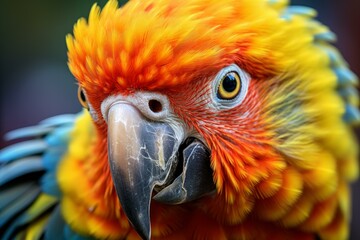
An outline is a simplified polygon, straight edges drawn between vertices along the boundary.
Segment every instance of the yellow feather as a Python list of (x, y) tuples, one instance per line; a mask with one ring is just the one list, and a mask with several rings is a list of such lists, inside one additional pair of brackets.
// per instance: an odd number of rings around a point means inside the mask
[(42, 234), (43, 234), (43, 230), (48, 222), (49, 216), (51, 215), (47, 215), (43, 216), (38, 219), (33, 223), (31, 225), (26, 231), (26, 235), (25, 240), (27, 240), (40, 239)]

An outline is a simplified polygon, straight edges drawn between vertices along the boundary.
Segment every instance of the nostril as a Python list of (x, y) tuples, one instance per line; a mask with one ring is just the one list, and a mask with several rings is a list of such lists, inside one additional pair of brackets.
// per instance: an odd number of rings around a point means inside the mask
[(155, 113), (157, 113), (161, 112), (163, 107), (162, 106), (161, 102), (157, 101), (159, 100), (152, 99), (150, 100), (149, 100), (148, 104), (151, 111)]

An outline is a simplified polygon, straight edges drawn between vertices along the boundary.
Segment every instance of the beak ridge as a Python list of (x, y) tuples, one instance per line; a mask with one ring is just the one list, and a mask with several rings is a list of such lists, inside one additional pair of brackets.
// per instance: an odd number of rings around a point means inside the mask
[(178, 161), (177, 152), (182, 139), (179, 139), (172, 127), (165, 123), (151, 121), (145, 118), (135, 107), (128, 103), (124, 102), (119, 102), (111, 105), (108, 114), (108, 147), (110, 168), (116, 191), (123, 209), (131, 223), (143, 239), (150, 239), (151, 234), (150, 219), (150, 204), (153, 190), (156, 185), (164, 185), (169, 178), (170, 174), (176, 166)]

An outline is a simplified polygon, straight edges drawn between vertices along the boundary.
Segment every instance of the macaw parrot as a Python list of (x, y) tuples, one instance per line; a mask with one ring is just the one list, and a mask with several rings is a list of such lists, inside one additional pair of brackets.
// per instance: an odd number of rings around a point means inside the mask
[(349, 69), (338, 51), (331, 44), (336, 38), (328, 28), (314, 19), (316, 11), (308, 7), (292, 6), (285, 0), (132, 0), (120, 8), (116, 0), (109, 0), (102, 10), (96, 4), (92, 7), (88, 20), (80, 19), (75, 25), (73, 35), (66, 36), (69, 69), (78, 81), (78, 97), (85, 110), (75, 115), (60, 115), (44, 120), (37, 125), (9, 132), (5, 137), (18, 142), (3, 149), (0, 154), (0, 239), (245, 239), (349, 239), (350, 203), (349, 183), (358, 177), (358, 149), (352, 126), (360, 121), (359, 98), (356, 90), (357, 78)]

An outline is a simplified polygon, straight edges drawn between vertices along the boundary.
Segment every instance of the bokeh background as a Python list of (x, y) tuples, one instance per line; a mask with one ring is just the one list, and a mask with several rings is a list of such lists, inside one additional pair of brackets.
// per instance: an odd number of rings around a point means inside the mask
[[(77, 87), (74, 80), (67, 67), (65, 36), (72, 31), (73, 25), (79, 17), (87, 17), (94, 0), (39, 0), (25, 1), (1, 0), (0, 13), (0, 137), (9, 130), (34, 124), (45, 118), (58, 114), (78, 112), (81, 108), (77, 100)], [(359, 77), (360, 73), (360, 0), (292, 0), (293, 5), (303, 5), (315, 8), (319, 11), (318, 19), (330, 27), (338, 36), (338, 40), (336, 44), (353, 70)], [(353, 217), (351, 239), (355, 240), (360, 239), (360, 185), (358, 181), (353, 186)], [(0, 147), (4, 147), (7, 143), (1, 139)], [(106, 0), (97, 1), (100, 6), (104, 5)]]

